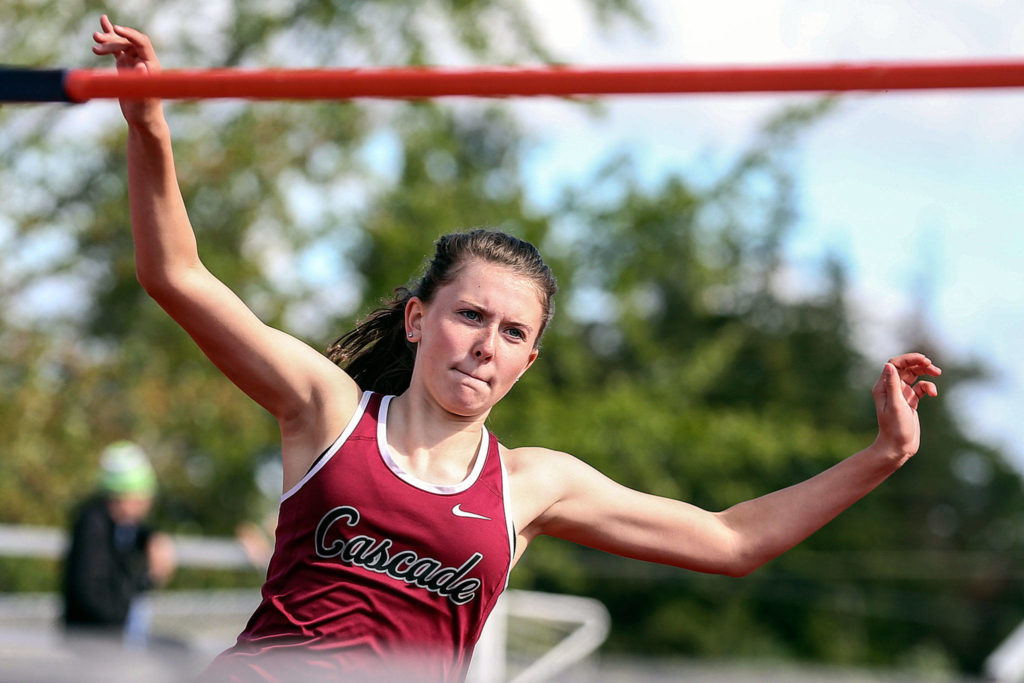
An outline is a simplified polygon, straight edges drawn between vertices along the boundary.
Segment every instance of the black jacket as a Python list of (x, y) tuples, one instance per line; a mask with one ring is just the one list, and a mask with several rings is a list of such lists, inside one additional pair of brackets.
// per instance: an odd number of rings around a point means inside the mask
[(105, 497), (97, 497), (85, 502), (78, 510), (73, 523), (70, 544), (64, 568), (64, 621), (67, 626), (96, 627), (114, 629), (123, 628), (133, 598), (139, 593), (151, 587), (145, 551), (152, 531), (144, 526), (117, 526), (109, 514)]

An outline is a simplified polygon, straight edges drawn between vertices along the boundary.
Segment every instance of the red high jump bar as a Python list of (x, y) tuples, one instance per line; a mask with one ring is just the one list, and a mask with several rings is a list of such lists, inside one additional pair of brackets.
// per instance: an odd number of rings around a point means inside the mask
[(91, 99), (157, 97), (167, 99), (202, 99), (235, 98), (266, 100), (344, 100), (358, 98), (417, 99), (448, 97), (596, 96), (662, 94), (823, 92), (1000, 88), (1024, 88), (1024, 60), (977, 60), (953, 62), (889, 62), (754, 66), (598, 68), (564, 67), (522, 68), (411, 68), (268, 70), (214, 69), (194, 70), (167, 70), (157, 74), (118, 73), (110, 70), (69, 69), (63, 70), (0, 69), (0, 102), (84, 102)]

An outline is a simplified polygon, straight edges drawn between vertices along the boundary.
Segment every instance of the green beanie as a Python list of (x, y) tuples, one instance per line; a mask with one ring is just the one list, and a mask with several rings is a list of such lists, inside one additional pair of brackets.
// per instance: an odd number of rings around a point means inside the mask
[(134, 494), (153, 495), (156, 488), (155, 472), (141, 447), (131, 441), (118, 441), (105, 448), (101, 455), (100, 464), (101, 469), (99, 483), (101, 490), (110, 494)]

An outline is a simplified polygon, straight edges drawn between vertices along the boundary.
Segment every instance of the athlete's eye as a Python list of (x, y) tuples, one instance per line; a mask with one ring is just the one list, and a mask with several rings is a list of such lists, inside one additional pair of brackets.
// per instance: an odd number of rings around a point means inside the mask
[(514, 337), (519, 340), (524, 341), (526, 338), (526, 333), (522, 330), (518, 328), (510, 328), (506, 331), (509, 335)]
[(469, 320), (475, 322), (481, 320), (481, 316), (479, 312), (471, 309), (461, 310), (460, 314)]

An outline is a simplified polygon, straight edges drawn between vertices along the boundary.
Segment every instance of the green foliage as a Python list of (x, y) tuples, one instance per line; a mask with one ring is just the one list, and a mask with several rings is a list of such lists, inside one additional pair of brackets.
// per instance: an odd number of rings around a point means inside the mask
[[(782, 113), (710, 188), (676, 174), (651, 187), (640, 184), (628, 158), (611, 159), (549, 214), (530, 207), (521, 163), (525, 140), (514, 119), (499, 106), (471, 104), (168, 104), (181, 185), (206, 264), (268, 321), (323, 347), (392, 290), (414, 276), (439, 233), (482, 225), (501, 228), (539, 244), (560, 280), (559, 312), (543, 343), (541, 359), (493, 413), (490, 426), (509, 446), (536, 444), (572, 452), (628, 486), (718, 509), (801, 480), (871, 442), (875, 420), (869, 390), (883, 359), (861, 358), (841, 268), (824, 262), (819, 291), (799, 298), (779, 294), (784, 242), (796, 209), (789, 158), (800, 132), (835, 105), (827, 101)], [(0, 364), (0, 489), (4, 523), (63, 524), (70, 505), (90, 490), (98, 451), (115, 438), (136, 438), (154, 455), (161, 482), (160, 523), (170, 531), (225, 535), (266, 505), (252, 474), (279, 442), (276, 425), (217, 372), (135, 283), (127, 216), (123, 131), (114, 104), (78, 108), (44, 107), (2, 110), (0, 149)], [(921, 454), (881, 488), (796, 549), (743, 580), (700, 575), (613, 557), (549, 539), (538, 539), (512, 577), (516, 586), (594, 595), (613, 613), (612, 649), (713, 657), (795, 657), (858, 665), (949, 666), (972, 672), (1021, 615), (1023, 500), (1019, 478), (998, 451), (974, 440), (957, 421), (950, 395), (981, 376), (979, 368), (947, 359), (931, 341), (907, 334), (906, 346), (932, 352), (946, 369), (940, 397), (923, 408), (924, 442)], [(241, 2), (202, 9), (203, 21), (180, 22), (194, 2), (135, 2), (114, 20), (151, 29), (165, 66), (430, 63), (435, 45), (486, 62), (554, 59), (537, 39), (524, 5), (514, 0)], [(95, 8), (15, 0), (0, 31), (10, 59), (27, 64), (86, 64)], [(0, 563), (3, 589), (51, 589), (56, 572), (26, 561)], [(591, 7), (604, 22), (636, 21), (637, 9), (627, 0), (595, 0)], [(175, 586), (215, 585), (226, 579), (195, 573), (179, 575)]]
[[(883, 359), (864, 360), (855, 348), (842, 271), (823, 263), (821, 292), (796, 301), (779, 295), (774, 284), (782, 266), (779, 252), (792, 217), (792, 186), (785, 162), (792, 127), (808, 124), (808, 111), (793, 111), (770, 123), (761, 142), (706, 193), (677, 176), (649, 189), (639, 187), (627, 164), (617, 163), (568, 196), (563, 220), (580, 227), (573, 245), (567, 295), (587, 292), (603, 304), (588, 318), (586, 305), (556, 321), (545, 340), (541, 360), (491, 417), (494, 430), (512, 445), (538, 443), (573, 452), (630, 487), (687, 500), (714, 510), (801, 481), (872, 442), (875, 414), (869, 391)], [(942, 395), (923, 406), (924, 443), (921, 454), (879, 489), (799, 547), (743, 580), (697, 575), (600, 555), (590, 550), (549, 542), (529, 550), (514, 576), (515, 585), (598, 596), (612, 610), (616, 648), (709, 656), (802, 657), (844, 664), (932, 666), (939, 662), (973, 671), (1020, 617), (1020, 479), (997, 453), (970, 438), (958, 423), (950, 398), (977, 370), (943, 357)], [(911, 347), (942, 357), (929, 340), (895, 331)], [(612, 182), (613, 190), (595, 194), (593, 187)], [(617, 199), (608, 205), (588, 199), (610, 195)]]

